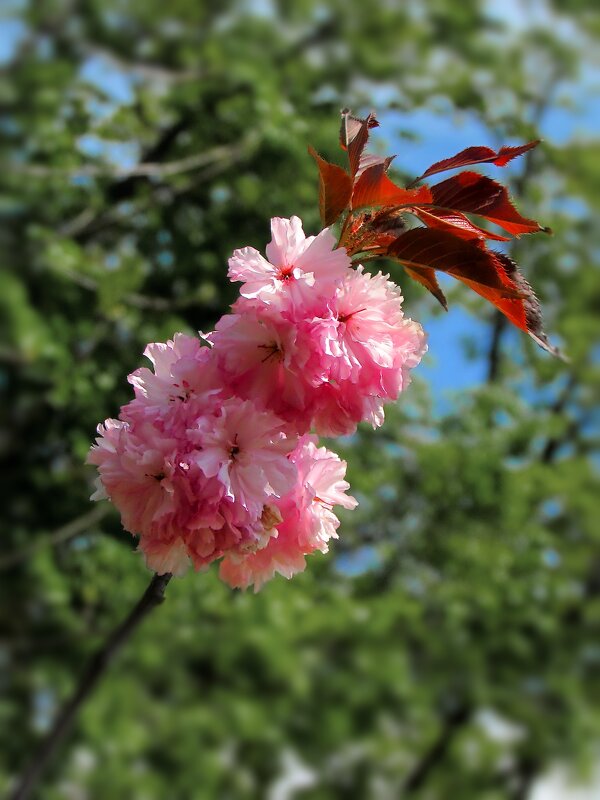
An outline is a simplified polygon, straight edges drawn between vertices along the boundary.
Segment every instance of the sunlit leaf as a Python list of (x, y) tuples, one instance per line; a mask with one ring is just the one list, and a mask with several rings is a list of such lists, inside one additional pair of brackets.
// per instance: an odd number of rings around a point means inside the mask
[(504, 166), (512, 160), (537, 146), (541, 140), (534, 140), (523, 145), (511, 147), (503, 146), (497, 151), (485, 146), (478, 146), (466, 148), (454, 156), (437, 162), (428, 168), (415, 182), (422, 180), (434, 174), (444, 171), (476, 164), (491, 163), (497, 166)]
[(326, 227), (335, 222), (340, 215), (349, 204), (352, 193), (352, 178), (344, 169), (321, 158), (311, 146), (309, 152), (316, 162), (319, 170), (319, 206), (322, 224)]
[(380, 125), (374, 113), (369, 114), (365, 119), (354, 117), (348, 109), (344, 109), (341, 114), (340, 143), (343, 149), (347, 151), (352, 175), (356, 176), (361, 166), (361, 158), (369, 137), (369, 130)]
[(497, 182), (476, 172), (466, 171), (431, 187), (432, 202), (435, 206), (479, 215), (517, 236), (524, 233), (547, 231), (537, 221), (522, 216), (511, 202), (506, 188)]
[(432, 203), (432, 196), (428, 187), (424, 186), (417, 189), (404, 189), (396, 185), (386, 174), (386, 170), (389, 165), (389, 160), (375, 164), (365, 169), (355, 184), (352, 199), (352, 209), (370, 206), (395, 207)]

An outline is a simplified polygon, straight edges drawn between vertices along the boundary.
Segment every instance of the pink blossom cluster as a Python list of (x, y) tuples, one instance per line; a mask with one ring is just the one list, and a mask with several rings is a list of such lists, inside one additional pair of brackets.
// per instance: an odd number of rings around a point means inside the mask
[(260, 587), (276, 573), (289, 577), (305, 567), (305, 556), (317, 550), (325, 552), (339, 525), (333, 507), (355, 508), (356, 500), (346, 494), (345, 463), (334, 453), (318, 445), (317, 435), (331, 436), (352, 433), (359, 421), (382, 425), (384, 404), (397, 399), (426, 348), (422, 327), (402, 315), (400, 290), (385, 276), (354, 269), (344, 248), (338, 248), (328, 228), (315, 237), (305, 237), (299, 218), (271, 220), (272, 239), (266, 249), (266, 259), (252, 247), (235, 251), (229, 262), (229, 278), (242, 283), (240, 297), (211, 333), (196, 338), (177, 333), (172, 341), (151, 344), (144, 350), (154, 369), (140, 368), (129, 376), (136, 397), (122, 408), (118, 420), (106, 419), (87, 460), (99, 468), (98, 489), (92, 499), (109, 498), (120, 511), (124, 528), (137, 536), (148, 567), (159, 573), (183, 574), (190, 563), (199, 570), (220, 558), (220, 576), (233, 587)]

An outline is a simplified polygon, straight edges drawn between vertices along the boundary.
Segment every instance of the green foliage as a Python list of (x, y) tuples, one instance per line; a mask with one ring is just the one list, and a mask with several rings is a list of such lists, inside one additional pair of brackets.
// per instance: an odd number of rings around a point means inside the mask
[[(596, 142), (583, 138), (575, 144), (551, 139), (511, 172), (522, 210), (554, 228), (555, 236), (520, 239), (514, 254), (543, 299), (549, 332), (556, 332), (572, 363), (552, 362), (531, 343), (494, 320), (488, 341), (470, 343), (491, 380), (460, 395), (443, 415), (419, 378), (379, 431), (362, 430), (342, 443), (359, 509), (342, 518), (341, 537), (328, 557), (311, 557), (308, 571), (291, 582), (276, 578), (258, 596), (230, 592), (212, 571), (169, 584), (166, 602), (135, 635), (89, 703), (37, 795), (41, 798), (257, 798), (448, 798), (498, 800), (525, 797), (532, 780), (557, 760), (582, 766), (600, 738), (597, 626), (600, 614), (600, 552), (594, 400), (598, 390), (597, 167)], [(337, 160), (337, 111), (347, 104), (360, 114), (374, 107), (393, 124), (395, 110), (431, 106), (475, 117), (500, 139), (527, 141), (587, 68), (595, 27), (584, 2), (555, 2), (575, 32), (567, 42), (558, 30), (505, 31), (477, 0), (362, 4), (303, 2), (87, 2), (18, 3), (25, 32), (0, 80), (1, 128), (0, 433), (4, 503), (0, 563), (0, 794), (24, 767), (60, 703), (72, 691), (85, 660), (136, 601), (150, 578), (114, 512), (88, 520), (93, 473), (82, 465), (97, 424), (130, 397), (125, 375), (140, 364), (145, 343), (212, 326), (237, 291), (226, 281), (226, 260), (235, 246), (264, 246), (270, 216), (299, 214), (311, 232), (319, 228), (317, 172), (306, 146)], [(411, 315), (426, 321), (434, 305), (390, 263)], [(294, 796), (280, 788), (299, 774), (300, 761), (307, 785)], [(451, 293), (477, 315), (490, 314), (482, 300)], [(510, 735), (499, 737), (489, 718), (509, 723)]]

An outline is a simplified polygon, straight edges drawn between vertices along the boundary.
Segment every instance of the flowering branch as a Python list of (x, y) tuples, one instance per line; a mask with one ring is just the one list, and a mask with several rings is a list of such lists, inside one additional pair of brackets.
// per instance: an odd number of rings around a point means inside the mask
[[(135, 393), (116, 418), (104, 421), (87, 460), (99, 470), (94, 500), (108, 499), (120, 510), (123, 527), (137, 538), (148, 567), (156, 574), (137, 606), (92, 660), (73, 697), (66, 704), (12, 799), (26, 800), (50, 758), (71, 729), (77, 711), (99, 681), (115, 654), (143, 619), (162, 600), (167, 582), (193, 565), (198, 571), (219, 560), (221, 578), (232, 587), (258, 589), (277, 573), (289, 578), (305, 568), (305, 556), (317, 551), (326, 552), (340, 525), (334, 507), (355, 508), (356, 500), (347, 494), (346, 463), (319, 443), (318, 437), (351, 434), (362, 421), (378, 428), (384, 421), (384, 406), (399, 399), (427, 348), (423, 328), (404, 314), (401, 289), (384, 274), (366, 271), (361, 263), (382, 257), (400, 263), (408, 276), (425, 286), (445, 308), (447, 303), (435, 274), (448, 273), (492, 303), (504, 317), (552, 354), (559, 355), (543, 332), (540, 306), (531, 287), (510, 258), (487, 245), (547, 229), (517, 212), (504, 185), (469, 169), (430, 186), (421, 182), (438, 173), (486, 163), (501, 167), (536, 147), (537, 141), (514, 147), (470, 147), (429, 167), (408, 187), (397, 186), (387, 174), (392, 160), (366, 153), (370, 130), (379, 125), (373, 113), (363, 120), (343, 111), (340, 144), (347, 154), (348, 170), (323, 159), (312, 149), (320, 177), (319, 203), (323, 228), (316, 236), (306, 236), (299, 217), (271, 219), (271, 238), (264, 255), (250, 246), (235, 250), (229, 261), (228, 279), (241, 284), (239, 298), (209, 333), (194, 337), (178, 333), (167, 343), (150, 343), (145, 352), (154, 369), (140, 368), (128, 377)], [(466, 707), (449, 716), (440, 736), (406, 780), (405, 793), (418, 790), (433, 767), (443, 759), (453, 732), (469, 719)], [(185, 122), (181, 121), (163, 135), (163, 142), (134, 174), (113, 185), (110, 198), (117, 201), (130, 193), (136, 180), (148, 176)], [(69, 233), (80, 241), (96, 222), (84, 212)], [(176, 170), (198, 167), (197, 157), (175, 163)], [(482, 227), (483, 221), (500, 227), (502, 234)], [(339, 239), (329, 228), (340, 222)], [(173, 164), (159, 167), (164, 174)]]
[(38, 751), (11, 796), (11, 800), (27, 800), (31, 794), (48, 764), (70, 731), (80, 709), (101, 679), (109, 665), (123, 645), (127, 642), (134, 631), (152, 610), (163, 602), (165, 589), (171, 578), (169, 573), (162, 575), (154, 575), (145, 592), (128, 616), (112, 633), (92, 658), (74, 693), (62, 708), (50, 730), (42, 742)]
[[(543, 332), (540, 306), (532, 289), (511, 259), (487, 244), (548, 229), (519, 213), (502, 184), (469, 169), (432, 186), (421, 182), (439, 173), (487, 163), (502, 167), (523, 154), (529, 156), (538, 141), (514, 147), (470, 147), (429, 167), (406, 189), (394, 183), (387, 173), (392, 160), (367, 153), (370, 130), (380, 125), (373, 113), (363, 120), (343, 111), (340, 139), (348, 169), (325, 160), (310, 148), (320, 173), (319, 204), (323, 229), (315, 236), (307, 236), (298, 217), (271, 219), (271, 239), (263, 254), (250, 246), (235, 250), (229, 261), (228, 279), (241, 284), (239, 297), (211, 332), (192, 337), (178, 333), (169, 342), (149, 344), (145, 352), (154, 369), (140, 368), (128, 377), (136, 396), (120, 410), (118, 419), (106, 419), (87, 460), (98, 468), (96, 500), (107, 498), (120, 510), (123, 527), (135, 537), (151, 571), (183, 575), (190, 564), (199, 570), (219, 560), (221, 578), (233, 587), (258, 589), (277, 573), (289, 578), (305, 567), (305, 556), (316, 551), (326, 552), (340, 525), (334, 507), (353, 508), (357, 502), (346, 494), (345, 463), (318, 443), (318, 436), (351, 435), (362, 421), (378, 428), (384, 421), (384, 406), (398, 399), (427, 348), (423, 328), (404, 314), (401, 289), (384, 274), (366, 271), (363, 264), (383, 257), (397, 262), (447, 308), (436, 272), (452, 275), (495, 305), (499, 312), (550, 353), (558, 354)], [(502, 229), (500, 234), (481, 226), (482, 219)], [(339, 223), (339, 239), (330, 228)]]

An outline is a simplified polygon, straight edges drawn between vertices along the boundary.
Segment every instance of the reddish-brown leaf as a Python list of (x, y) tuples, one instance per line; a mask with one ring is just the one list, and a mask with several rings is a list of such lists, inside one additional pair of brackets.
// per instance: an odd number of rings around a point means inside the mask
[(495, 255), (505, 272), (515, 287), (522, 295), (522, 301), (525, 318), (525, 327), (521, 326), (538, 345), (551, 354), (566, 361), (568, 361), (559, 349), (550, 343), (543, 329), (541, 307), (538, 299), (529, 283), (519, 271), (514, 261), (504, 254), (496, 253)]
[(475, 243), (458, 238), (446, 231), (423, 228), (415, 228), (399, 236), (388, 248), (388, 254), (413, 269), (433, 268), (447, 273), (468, 284), (473, 288), (477, 286), (490, 292), (490, 296), (506, 298), (520, 298), (520, 293), (514, 286), (512, 281), (501, 267), (494, 254)]
[[(505, 187), (489, 178), (472, 171), (464, 171), (431, 187), (405, 188), (396, 185), (386, 174), (392, 159), (365, 153), (370, 128), (379, 125), (373, 113), (362, 120), (343, 110), (340, 140), (349, 157), (350, 174), (324, 161), (313, 151), (321, 176), (321, 211), (324, 222), (328, 224), (349, 206), (351, 212), (343, 229), (343, 245), (351, 256), (367, 258), (387, 257), (399, 261), (410, 276), (428, 289), (446, 309), (446, 299), (437, 281), (436, 270), (446, 272), (464, 283), (495, 306), (517, 327), (526, 332), (543, 348), (555, 355), (561, 355), (549, 342), (542, 328), (540, 306), (532, 289), (509, 257), (486, 249), (487, 240), (508, 241), (507, 237), (483, 229), (466, 215), (476, 215), (498, 225), (508, 233), (515, 235), (550, 230), (541, 227), (535, 220), (524, 217), (514, 206)], [(533, 141), (517, 147), (503, 147), (496, 151), (487, 147), (472, 147), (434, 164), (413, 183), (446, 170), (484, 163), (491, 163), (501, 167), (535, 147), (539, 142)], [(404, 219), (407, 213), (416, 215), (427, 227), (406, 231)]]
[(453, 156), (435, 163), (413, 182), (415, 183), (437, 173), (448, 170), (483, 163), (491, 163), (498, 166), (504, 166), (516, 157), (525, 153), (538, 145), (541, 140), (535, 140), (522, 145), (513, 147), (503, 146), (497, 151), (485, 146), (471, 147), (465, 149)]
[(355, 177), (360, 168), (363, 152), (368, 140), (370, 128), (379, 127), (379, 124), (374, 113), (370, 113), (365, 120), (353, 116), (349, 109), (344, 109), (341, 114), (340, 143), (343, 149), (348, 151), (349, 162), (352, 175)]
[(365, 170), (370, 167), (376, 165), (381, 164), (386, 172), (396, 156), (384, 157), (372, 154), (364, 153), (361, 156), (358, 169), (354, 177), (355, 183)]
[[(524, 297), (511, 297), (503, 295), (493, 288), (485, 285), (478, 281), (473, 281), (463, 278), (463, 282), (480, 295), (497, 307), (514, 325), (522, 330), (527, 331), (527, 324)], [(522, 295), (521, 291), (505, 270), (502, 261), (501, 254), (488, 252), (493, 261), (501, 282), (507, 287), (512, 289)]]
[(432, 203), (432, 196), (428, 187), (424, 186), (414, 189), (404, 189), (396, 185), (386, 174), (387, 162), (378, 162), (366, 168), (355, 183), (352, 199), (352, 209), (368, 206), (394, 207), (427, 204)]
[(404, 268), (408, 275), (425, 287), (439, 302), (447, 312), (448, 306), (446, 298), (438, 283), (434, 268), (428, 267), (411, 267), (404, 265)]
[(319, 207), (323, 226), (326, 227), (334, 223), (349, 204), (351, 199), (353, 182), (351, 176), (341, 167), (322, 159), (313, 148), (309, 146), (309, 152), (316, 162), (319, 170)]
[(497, 241), (509, 241), (509, 237), (503, 236), (478, 227), (462, 213), (458, 211), (428, 208), (429, 209), (419, 208), (413, 211), (428, 227), (447, 231), (460, 238), (468, 240), (480, 240), (489, 239)]
[(479, 215), (517, 236), (521, 234), (548, 230), (543, 228), (534, 220), (522, 216), (513, 205), (504, 186), (491, 179), (476, 172), (466, 171), (431, 187), (432, 202), (435, 206)]
[(516, 264), (506, 255), (486, 250), (481, 242), (461, 240), (446, 231), (418, 228), (401, 235), (388, 249), (388, 254), (402, 263), (409, 275), (426, 287), (444, 304), (439, 295), (439, 286), (431, 281), (434, 269), (446, 272), (464, 283), (495, 306), (517, 327), (530, 335), (538, 345), (555, 356), (563, 357), (557, 348), (550, 344), (543, 330), (540, 304), (530, 285), (519, 271)]

